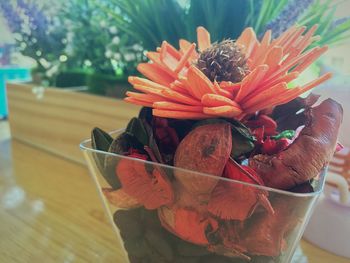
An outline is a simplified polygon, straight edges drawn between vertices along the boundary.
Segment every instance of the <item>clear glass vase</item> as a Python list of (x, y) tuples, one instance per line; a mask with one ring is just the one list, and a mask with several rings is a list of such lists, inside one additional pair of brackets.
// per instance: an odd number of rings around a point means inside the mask
[[(324, 171), (311, 183), (305, 184), (289, 191), (284, 191), (241, 182), (138, 159), (92, 149), (91, 140), (85, 140), (80, 145), (108, 216), (118, 237), (125, 256), (120, 262), (141, 263), (181, 262), (198, 263), (242, 262), (281, 263), (291, 262), (293, 254), (303, 233), (318, 198), (323, 189), (324, 181)], [(127, 197), (116, 189), (121, 186), (129, 191)], [(118, 178), (126, 178), (130, 184), (123, 186)], [(130, 198), (130, 189), (140, 189)], [(123, 130), (110, 133), (114, 137), (119, 135)], [(144, 178), (136, 182), (133, 178)], [(140, 199), (145, 205), (140, 206)]]

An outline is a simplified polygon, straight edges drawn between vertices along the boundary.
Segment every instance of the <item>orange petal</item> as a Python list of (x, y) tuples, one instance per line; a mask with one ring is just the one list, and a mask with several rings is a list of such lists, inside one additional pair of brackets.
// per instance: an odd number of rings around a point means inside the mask
[(149, 94), (147, 94), (132, 92), (129, 91), (125, 93), (128, 97), (135, 98), (135, 99), (149, 103), (154, 103), (154, 102), (163, 100), (164, 98), (160, 96)]
[(300, 42), (300, 39), (302, 34), (305, 30), (305, 27), (297, 27), (281, 45), (283, 48), (285, 54), (288, 54), (290, 49), (295, 46), (296, 46), (296, 44)]
[(145, 76), (151, 80), (157, 83), (168, 86), (170, 83), (174, 81), (174, 78), (172, 77), (158, 66), (154, 64), (145, 63), (141, 63), (137, 66), (137, 70)]
[[(316, 47), (303, 54), (288, 61), (284, 61), (280, 68), (268, 77), (268, 79), (264, 80), (267, 82), (279, 77), (284, 74), (293, 67), (299, 64), (309, 60), (312, 59), (313, 62), (320, 54), (320, 52), (321, 48), (317, 47)], [(295, 70), (299, 72), (301, 71), (299, 70)], [(324, 52), (323, 50), (321, 53), (321, 55), (323, 51)], [(314, 57), (317, 56), (316, 58)]]
[(185, 65), (188, 61), (195, 49), (195, 45), (196, 46), (194, 43), (190, 45), (190, 46), (183, 55), (177, 65), (175, 69), (175, 73), (176, 73), (180, 72)]
[(255, 95), (248, 100), (247, 100), (242, 103), (242, 106), (244, 109), (253, 107), (253, 106), (265, 101), (268, 99), (273, 97), (276, 101), (276, 95), (281, 93), (287, 90), (288, 89), (287, 84), (287, 83), (283, 82), (285, 83), (279, 83), (272, 87), (261, 92), (259, 92), (252, 94)]
[(262, 110), (267, 108), (271, 108), (280, 105), (284, 104), (296, 98), (303, 93), (302, 89), (300, 87), (296, 87), (294, 88), (289, 90), (283, 93), (279, 94), (275, 97), (266, 99), (265, 101), (258, 103), (260, 104), (255, 105), (251, 108), (245, 110), (245, 112), (250, 113)]
[(323, 54), (328, 50), (328, 46), (321, 47), (319, 51), (314, 53), (315, 54), (311, 56), (305, 60), (293, 69), (293, 70), (297, 71), (301, 73), (302, 72), (307, 68), (316, 60)]
[[(214, 80), (214, 84), (213, 87), (215, 91), (216, 94), (223, 96), (229, 99), (233, 100), (234, 96), (234, 92), (232, 91), (227, 90), (220, 87), (220, 85), (215, 81), (217, 80)], [(238, 92), (238, 89), (237, 90)]]
[(313, 40), (312, 37), (315, 32), (317, 29), (317, 25), (315, 25), (303, 36), (299, 38), (299, 40), (295, 45), (294, 49), (291, 50), (289, 55), (285, 62), (286, 63), (290, 62), (293, 58), (298, 56), (311, 44)]
[[(299, 76), (299, 72), (291, 72), (291, 73), (284, 75), (280, 76), (280, 77), (268, 82), (265, 84), (259, 86), (256, 90), (256, 92), (261, 92), (265, 90), (267, 90), (276, 85), (279, 83), (285, 82), (288, 83), (292, 81), (298, 77)], [(253, 97), (256, 94), (252, 93), (243, 99), (246, 101)]]
[(259, 85), (261, 80), (263, 79), (269, 68), (267, 65), (260, 65), (257, 67), (243, 79), (241, 86), (241, 87), (238, 92), (236, 98), (235, 96), (235, 101), (240, 102), (243, 98), (249, 94), (249, 93), (254, 92), (255, 88)]
[(271, 30), (267, 30), (269, 31), (266, 31), (261, 42), (260, 46), (257, 50), (256, 55), (255, 53), (254, 59), (252, 56), (252, 61), (250, 65), (250, 69), (253, 69), (260, 64), (264, 63), (264, 61), (266, 57), (271, 40), (271, 34), (272, 34)]
[(201, 102), (190, 97), (170, 89), (165, 89), (161, 91), (162, 96), (174, 101), (189, 105), (200, 106), (201, 104)]
[(186, 87), (183, 86), (183, 84), (177, 81), (174, 81), (174, 82), (170, 84), (170, 88), (175, 91), (188, 96), (191, 96), (186, 88)]
[(298, 29), (295, 33), (290, 39), (289, 43), (284, 45), (283, 49), (285, 54), (287, 54), (291, 52), (291, 50), (292, 50), (298, 46), (299, 44), (305, 37), (304, 37), (301, 35), (305, 32), (306, 28), (307, 27), (303, 26), (299, 28)]
[(181, 58), (181, 54), (177, 49), (167, 42), (165, 41), (162, 42), (162, 47), (161, 46), (160, 53), (163, 46), (165, 49), (166, 47), (167, 52), (176, 59), (179, 60)]
[(291, 27), (286, 31), (279, 36), (274, 43), (276, 45), (281, 46), (283, 47), (288, 40), (294, 35), (298, 28), (296, 28), (298, 27), (294, 25)]
[(154, 103), (150, 103), (138, 100), (134, 98), (129, 97), (122, 99), (126, 102), (134, 104), (143, 106), (148, 107), (152, 107), (152, 104)]
[(238, 39), (237, 38), (236, 44), (243, 46), (244, 50), (245, 55), (246, 53), (246, 58), (249, 58), (255, 46), (259, 44), (258, 43), (255, 32), (254, 32), (253, 28), (249, 27), (242, 32), (242, 33)]
[(146, 54), (147, 58), (148, 58), (162, 70), (164, 71), (174, 78), (178, 77), (177, 76), (173, 71), (174, 70), (170, 69), (167, 65), (166, 66), (160, 58), (161, 54), (158, 52), (147, 52)]
[(215, 93), (215, 90), (211, 81), (206, 77), (204, 73), (194, 66), (191, 66), (188, 71), (187, 79), (188, 81), (189, 87), (196, 98), (200, 100), (204, 94), (211, 93)]
[(269, 70), (267, 74), (268, 75), (275, 71), (277, 68), (283, 57), (283, 51), (282, 47), (278, 46), (275, 46), (267, 53), (266, 58), (264, 62), (266, 64), (269, 66)]
[(180, 52), (181, 50), (184, 54), (185, 52), (192, 44), (192, 43), (184, 39), (180, 39), (179, 42)]
[[(183, 55), (187, 49), (188, 51), (188, 49), (191, 45), (191, 43), (189, 41), (182, 39), (179, 40), (180, 51)], [(191, 55), (189, 61), (191, 62), (197, 59), (198, 57), (198, 53), (194, 50)]]
[(173, 111), (165, 110), (153, 109), (152, 114), (153, 112), (153, 116), (163, 117), (165, 118), (184, 119), (192, 119), (190, 120), (202, 119), (213, 118), (214, 116), (209, 115), (202, 113), (193, 112), (179, 111)]
[(242, 110), (240, 108), (232, 106), (219, 106), (217, 107), (204, 107), (203, 110), (204, 113), (210, 115), (223, 117), (232, 118), (237, 116), (241, 114), (242, 112)]
[(253, 113), (267, 108), (271, 108), (279, 105), (284, 104), (294, 99), (304, 92), (302, 90), (300, 87), (295, 87), (297, 88), (289, 89), (286, 91), (276, 94), (272, 97), (270, 96), (265, 100), (262, 101), (257, 104), (254, 104), (252, 107), (245, 109), (245, 113)]
[(134, 84), (134, 89), (135, 89), (139, 91), (141, 91), (147, 94), (151, 94), (156, 95), (162, 97), (164, 97), (161, 92), (161, 91), (165, 89), (154, 88), (142, 85), (136, 84), (135, 86)]
[[(170, 44), (169, 44), (165, 41), (164, 40), (161, 47), (160, 58), (160, 59), (164, 65), (172, 71), (174, 71), (179, 61), (171, 52), (170, 49)], [(181, 56), (179, 53), (179, 60)]]
[(199, 51), (203, 51), (211, 46), (210, 34), (209, 33), (205, 28), (200, 26), (201, 27), (197, 27), (197, 40)]
[(226, 97), (220, 95), (214, 94), (205, 94), (202, 98), (201, 102), (202, 102), (203, 105), (208, 107), (225, 106), (234, 106), (239, 108), (240, 107), (239, 104), (232, 100)]
[(190, 106), (177, 103), (161, 101), (160, 101), (153, 103), (153, 108), (157, 109), (166, 110), (179, 111), (192, 112), (196, 112), (203, 113), (203, 107), (201, 106)]
[(302, 89), (303, 93), (310, 90), (319, 85), (328, 80), (332, 77), (332, 73), (328, 72), (315, 80), (312, 81), (302, 87)]
[(129, 77), (128, 78), (128, 82), (133, 85), (139, 85), (146, 86), (157, 89), (162, 89), (166, 88), (166, 87), (150, 80), (143, 78), (131, 76)]
[(229, 82), (225, 81), (221, 81), (223, 82), (220, 82), (220, 87), (225, 90), (231, 93), (236, 93), (240, 89), (241, 83), (242, 82), (236, 83), (235, 83), (228, 81)]

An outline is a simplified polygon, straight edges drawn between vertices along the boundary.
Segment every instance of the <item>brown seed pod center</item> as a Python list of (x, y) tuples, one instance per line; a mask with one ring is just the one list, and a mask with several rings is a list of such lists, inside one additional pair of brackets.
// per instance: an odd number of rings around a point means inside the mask
[(211, 81), (215, 80), (219, 82), (224, 81), (239, 82), (246, 76), (249, 71), (246, 61), (245, 56), (242, 51), (240, 47), (232, 40), (225, 40), (221, 42), (213, 44), (212, 46), (206, 49), (201, 53), (196, 65)]

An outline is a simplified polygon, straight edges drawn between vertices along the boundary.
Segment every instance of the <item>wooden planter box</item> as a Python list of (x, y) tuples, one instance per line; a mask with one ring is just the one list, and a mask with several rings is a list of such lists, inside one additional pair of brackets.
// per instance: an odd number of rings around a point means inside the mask
[(80, 93), (54, 88), (39, 89), (32, 85), (14, 84), (8, 84), (7, 89), (9, 108), (9, 120), (11, 132), (13, 138), (40, 148), (50, 152), (80, 163), (84, 163), (83, 157), (78, 147), (80, 142), (85, 138), (89, 138), (92, 128), (96, 126), (108, 131), (118, 129), (126, 126), (131, 117), (137, 116), (139, 107), (124, 102), (120, 100)]

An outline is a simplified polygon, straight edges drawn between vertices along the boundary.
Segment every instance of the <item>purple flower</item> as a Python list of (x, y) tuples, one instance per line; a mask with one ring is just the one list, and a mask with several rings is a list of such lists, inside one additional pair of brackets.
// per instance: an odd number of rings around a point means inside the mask
[(14, 7), (11, 3), (11, 1), (0, 1), (0, 11), (3, 15), (7, 22), (8, 26), (12, 32), (17, 32), (20, 30), (22, 22), (17, 12)]
[[(49, 60), (54, 58), (61, 53), (64, 48), (62, 40), (66, 34), (64, 27), (56, 27), (54, 21), (47, 13), (46, 7), (42, 7), (36, 2), (28, 0), (17, 0), (13, 2), (9, 1), (0, 1), (0, 10), (3, 14), (11, 31), (20, 35), (21, 36), (20, 41), (26, 43), (23, 49), (22, 47), (22, 53), (33, 58), (42, 57), (42, 54), (46, 56), (51, 56)], [(17, 44), (21, 45), (20, 42)]]
[(290, 27), (297, 22), (298, 19), (308, 7), (312, 4), (314, 0), (291, 0), (293, 1), (289, 1), (287, 5), (286, 5), (278, 16), (267, 24), (262, 32), (266, 32), (268, 30), (272, 30), (272, 38), (276, 38), (280, 35)]
[(350, 20), (350, 16), (346, 16), (348, 17), (345, 17), (338, 19), (334, 21), (333, 22), (329, 29), (329, 31), (331, 31), (340, 25), (345, 23)]

